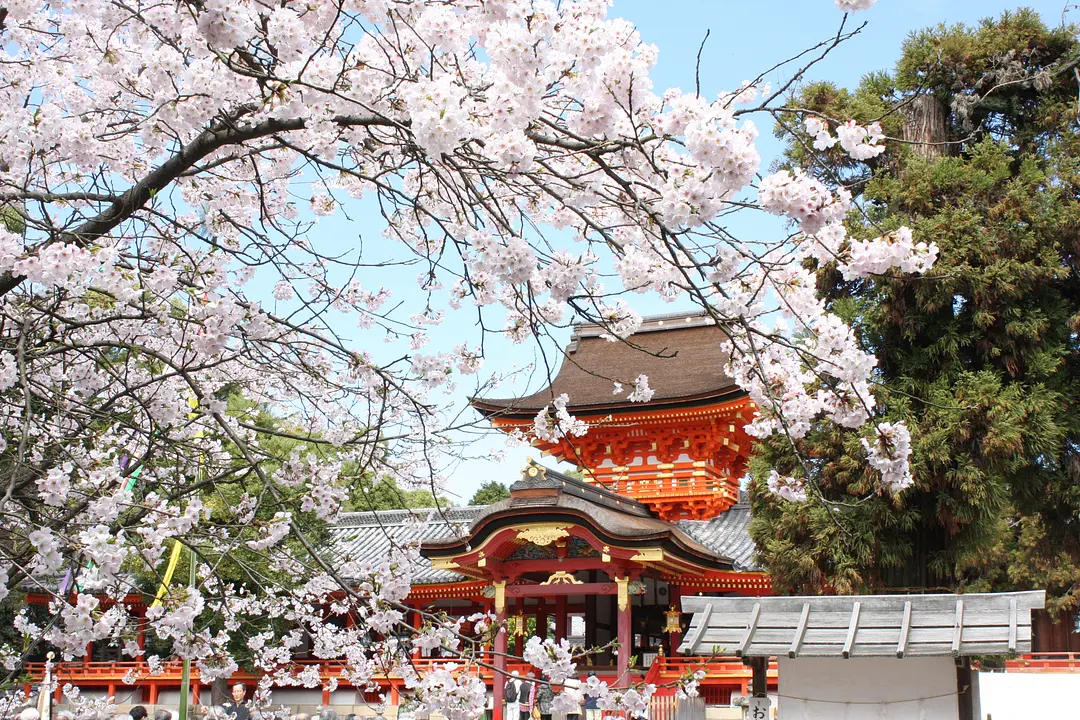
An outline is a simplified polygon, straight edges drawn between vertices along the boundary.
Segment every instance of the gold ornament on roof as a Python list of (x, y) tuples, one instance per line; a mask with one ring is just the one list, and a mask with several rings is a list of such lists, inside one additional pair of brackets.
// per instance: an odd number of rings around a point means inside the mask
[(569, 584), (575, 584), (577, 585), (584, 584), (584, 582), (576, 579), (573, 575), (565, 571), (555, 571), (546, 581), (539, 583), (542, 585)]
[(560, 539), (569, 537), (570, 533), (565, 526), (557, 525), (540, 525), (515, 528), (518, 532), (518, 538), (534, 544), (538, 546), (546, 546), (551, 544)]

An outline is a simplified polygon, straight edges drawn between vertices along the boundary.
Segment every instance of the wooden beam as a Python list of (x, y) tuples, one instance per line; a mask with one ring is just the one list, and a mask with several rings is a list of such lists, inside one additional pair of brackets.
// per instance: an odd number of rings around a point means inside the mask
[(554, 583), (549, 585), (532, 584), (514, 585), (507, 586), (506, 591), (507, 597), (523, 598), (528, 597), (551, 597), (571, 595), (582, 595), (586, 596), (599, 595), (617, 595), (617, 587), (615, 583), (581, 583), (577, 584), (565, 583)]
[(696, 615), (700, 623), (695, 627), (691, 627), (690, 631), (684, 641), (684, 645), (687, 646), (690, 654), (696, 653), (698, 644), (708, 628), (708, 622), (713, 608), (712, 604), (708, 604)]
[(1017, 649), (1017, 631), (1018, 617), (1017, 598), (1010, 598), (1009, 619), (1008, 642), (1008, 649), (1010, 653), (1016, 653)]
[(746, 632), (735, 653), (737, 657), (742, 657), (745, 653), (751, 643), (753, 636), (756, 631), (759, 620), (761, 609), (761, 602), (756, 602), (753, 608)]
[(767, 697), (768, 692), (767, 683), (767, 673), (769, 657), (753, 657), (749, 659), (752, 672), (752, 683), (751, 692), (754, 697)]
[(951, 649), (952, 655), (959, 656), (963, 624), (964, 602), (961, 598), (956, 601), (956, 611), (954, 625), (954, 632)]
[(802, 612), (790, 647), (788, 651), (789, 658), (795, 658), (802, 644), (806, 630), (811, 606), (809, 602), (803, 604)]
[(842, 656), (847, 660), (850, 656), (858, 626), (861, 604), (859, 601), (854, 601), (852, 608), (851, 617), (845, 642), (842, 649)]
[(908, 637), (910, 630), (911, 622), (912, 606), (910, 601), (904, 602), (904, 610), (898, 643), (896, 653), (897, 658), (903, 658), (907, 648)]

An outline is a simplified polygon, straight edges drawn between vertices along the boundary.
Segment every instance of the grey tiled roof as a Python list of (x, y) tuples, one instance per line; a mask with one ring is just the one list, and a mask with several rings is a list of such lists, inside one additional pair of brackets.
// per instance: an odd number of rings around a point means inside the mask
[[(382, 559), (388, 556), (392, 542), (403, 544), (424, 540), (450, 539), (463, 535), (485, 506), (471, 506), (458, 508), (402, 510), (380, 511), (342, 514), (330, 531), (334, 552), (344, 559), (357, 561)], [(419, 558), (413, 580), (414, 584), (430, 584), (463, 580), (461, 575), (449, 571), (433, 569), (426, 558)]]
[[(358, 561), (379, 559), (387, 556), (392, 542), (405, 543), (421, 540), (446, 540), (464, 535), (473, 521), (486, 511), (484, 505), (444, 509), (441, 513), (432, 509), (396, 510), (343, 514), (330, 531), (333, 548), (340, 557)], [(749, 506), (737, 505), (718, 517), (707, 521), (682, 520), (677, 523), (678, 527), (714, 553), (731, 559), (737, 569), (757, 569), (753, 561), (754, 545), (748, 534), (750, 515)], [(416, 585), (460, 581), (464, 576), (449, 571), (433, 569), (426, 558), (420, 558), (413, 581)]]
[(713, 519), (703, 521), (693, 520), (681, 520), (676, 523), (682, 530), (717, 554), (730, 558), (737, 570), (760, 570), (754, 560), (755, 546), (749, 535), (750, 509), (748, 505), (738, 504)]

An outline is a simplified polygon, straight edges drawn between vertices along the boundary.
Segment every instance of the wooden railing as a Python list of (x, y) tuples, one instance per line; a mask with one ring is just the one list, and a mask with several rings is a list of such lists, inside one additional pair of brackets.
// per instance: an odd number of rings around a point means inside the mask
[(1005, 662), (1006, 672), (1034, 673), (1039, 672), (1080, 672), (1080, 653), (1066, 652), (1041, 652), (1021, 655), (1014, 659)]
[[(183, 666), (179, 660), (162, 662), (162, 673), (150, 676), (147, 662), (138, 661), (78, 661), (56, 663), (53, 674), (62, 682), (85, 683), (100, 685), (117, 682), (133, 671), (139, 681), (148, 679), (157, 682), (179, 682)], [(730, 678), (740, 681), (750, 678), (750, 669), (737, 658), (705, 658), (679, 657), (675, 658), (656, 658), (643, 679), (660, 684), (676, 680), (685, 673), (704, 668), (708, 679)], [(298, 668), (320, 664), (323, 678), (339, 677), (344, 666), (340, 660), (298, 660), (293, 663)], [(447, 658), (412, 658), (412, 664), (422, 674), (435, 666), (455, 661)], [(536, 671), (532, 665), (519, 661), (512, 661), (507, 664), (507, 673), (517, 671), (523, 676)], [(495, 673), (491, 669), (471, 664), (466, 671), (490, 681)], [(32, 662), (26, 664), (27, 675), (39, 679), (44, 673), (44, 663)], [(614, 682), (616, 673), (614, 669), (595, 668), (602, 680)], [(234, 674), (237, 680), (250, 680), (254, 677), (251, 673), (240, 671)], [(776, 676), (776, 665), (772, 664), (769, 671), (771, 679)], [(199, 676), (197, 668), (192, 668), (192, 676), (197, 681)], [(579, 671), (583, 674), (592, 668), (580, 667)]]
[[(751, 668), (738, 657), (689, 657), (682, 656), (658, 658), (654, 661), (646, 676), (646, 681), (659, 684), (676, 680), (685, 674), (699, 670), (704, 670), (706, 679), (732, 678), (747, 679), (752, 676)], [(771, 661), (768, 670), (768, 677), (772, 679), (778, 676), (777, 664)]]

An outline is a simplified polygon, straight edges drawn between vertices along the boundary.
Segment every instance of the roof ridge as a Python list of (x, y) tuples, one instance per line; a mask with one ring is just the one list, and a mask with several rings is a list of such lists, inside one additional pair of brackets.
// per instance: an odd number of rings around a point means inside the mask
[(442, 520), (444, 515), (449, 522), (455, 520), (454, 515), (472, 516), (487, 506), (452, 506), (440, 508), (433, 507), (419, 508), (408, 508), (356, 511), (341, 513), (333, 524), (336, 527), (343, 527), (373, 525), (379, 524), (380, 520), (400, 517), (419, 516), (434, 514), (438, 520)]

